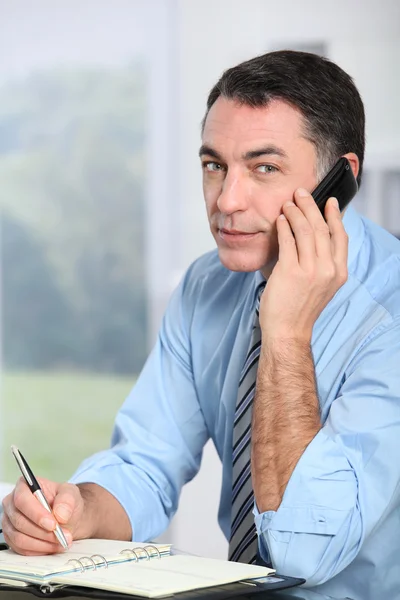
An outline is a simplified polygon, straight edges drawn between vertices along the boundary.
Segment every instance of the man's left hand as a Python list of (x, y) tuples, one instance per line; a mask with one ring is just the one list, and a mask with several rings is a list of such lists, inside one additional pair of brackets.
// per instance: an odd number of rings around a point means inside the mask
[(319, 315), (338, 290), (347, 280), (348, 237), (344, 228), (336, 199), (330, 198), (325, 207), (325, 220), (313, 198), (306, 190), (299, 188), (294, 195), (295, 202), (287, 202), (283, 207), (283, 214), (276, 220), (279, 248), (279, 258), (270, 276), (260, 304), (260, 324), (263, 335), (271, 339), (296, 339), (307, 342), (311, 341), (312, 329)]

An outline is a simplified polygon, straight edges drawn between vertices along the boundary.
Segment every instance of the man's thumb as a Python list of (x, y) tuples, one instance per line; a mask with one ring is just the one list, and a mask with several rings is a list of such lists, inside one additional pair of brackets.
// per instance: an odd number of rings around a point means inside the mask
[(59, 489), (58, 493), (55, 497), (53, 504), (53, 512), (55, 517), (60, 524), (64, 524), (68, 523), (75, 509), (76, 505), (76, 500), (73, 487), (71, 484), (62, 484)]

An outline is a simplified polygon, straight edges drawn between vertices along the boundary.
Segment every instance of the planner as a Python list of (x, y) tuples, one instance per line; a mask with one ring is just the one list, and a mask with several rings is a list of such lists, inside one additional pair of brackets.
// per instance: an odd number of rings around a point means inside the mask
[(142, 544), (109, 540), (89, 539), (74, 542), (68, 551), (55, 555), (26, 557), (19, 555), (10, 550), (0, 551), (0, 584), (6, 582), (15, 586), (27, 584), (37, 586), (45, 595), (65, 586), (75, 586), (152, 598), (223, 585), (244, 580), (249, 581), (268, 577), (274, 574), (274, 570), (264, 567), (188, 555), (172, 555), (170, 545)]

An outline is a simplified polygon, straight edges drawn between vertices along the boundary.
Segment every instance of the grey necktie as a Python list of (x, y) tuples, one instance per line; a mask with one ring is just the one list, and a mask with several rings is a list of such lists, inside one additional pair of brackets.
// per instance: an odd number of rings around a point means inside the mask
[(256, 313), (254, 321), (250, 347), (245, 360), (239, 382), (238, 394), (234, 420), (233, 437), (232, 496), (231, 531), (229, 546), (229, 560), (248, 563), (256, 563), (258, 550), (258, 539), (253, 514), (254, 496), (252, 487), (250, 453), (252, 406), (255, 393), (257, 371), (261, 345), (261, 332), (259, 324), (259, 312), (260, 298), (265, 285), (262, 285), (258, 292), (256, 307)]

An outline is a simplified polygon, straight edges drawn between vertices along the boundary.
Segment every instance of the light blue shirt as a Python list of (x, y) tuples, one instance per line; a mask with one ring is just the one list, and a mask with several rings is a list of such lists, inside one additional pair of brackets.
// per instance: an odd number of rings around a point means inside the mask
[[(393, 599), (400, 595), (400, 242), (349, 207), (344, 216), (344, 224), (349, 236), (349, 278), (320, 315), (313, 329), (312, 347), (323, 427), (308, 446), (294, 470), (278, 510), (255, 515), (262, 555), (282, 574), (304, 577), (308, 586), (328, 595), (366, 600), (384, 596)], [(177, 508), (181, 487), (195, 475), (199, 468), (204, 444), (210, 436), (223, 463), (223, 479), (218, 522), (227, 538), (230, 532), (232, 427), (240, 373), (249, 345), (258, 285), (262, 279), (261, 273), (233, 273), (222, 266), (216, 251), (205, 255), (192, 264), (170, 300), (155, 346), (135, 386), (117, 415), (111, 449), (99, 453), (82, 463), (72, 482), (95, 482), (111, 492), (126, 510), (131, 522), (134, 539), (142, 541), (153, 539), (165, 529)]]

